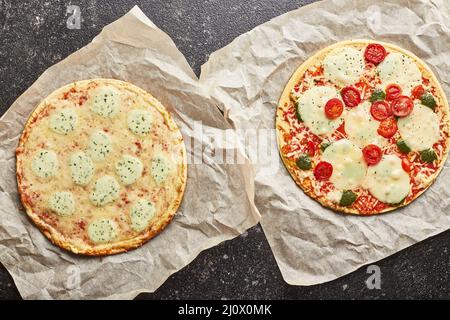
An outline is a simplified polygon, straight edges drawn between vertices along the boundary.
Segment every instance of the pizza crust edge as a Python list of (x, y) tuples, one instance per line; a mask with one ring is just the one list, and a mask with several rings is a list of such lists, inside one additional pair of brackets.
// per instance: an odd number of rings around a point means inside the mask
[(291, 90), (299, 81), (308, 68), (320, 61), (321, 62), (326, 54), (333, 49), (355, 45), (367, 45), (370, 43), (378, 43), (389, 49), (399, 52), (407, 56), (416, 62), (422, 74), (427, 76), (432, 84), (437, 90), (437, 94), (436, 98), (444, 107), (444, 120), (450, 129), (449, 106), (446, 96), (437, 78), (430, 68), (418, 57), (409, 51), (392, 44), (376, 40), (364, 39), (351, 40), (341, 41), (321, 49), (315, 53), (299, 66), (294, 72), (287, 83), (282, 93), (278, 102), (275, 119), (275, 126), (278, 150), (281, 158), (290, 175), (297, 185), (311, 198), (317, 201), (323, 206), (336, 212), (347, 214), (368, 216), (386, 213), (400, 208), (406, 206), (415, 200), (427, 190), (434, 182), (444, 166), (448, 156), (449, 151), (450, 135), (447, 139), (446, 144), (446, 151), (436, 172), (430, 177), (428, 185), (424, 189), (419, 192), (409, 201), (397, 206), (389, 207), (378, 212), (366, 214), (354, 209), (340, 206), (322, 196), (317, 196), (311, 188), (311, 182), (308, 178), (303, 180), (294, 174), (292, 167), (296, 165), (290, 160), (285, 158), (281, 150), (284, 144), (282, 134), (279, 129), (279, 126), (283, 126), (282, 114), (284, 103), (291, 103), (290, 96)]
[[(161, 103), (148, 92), (130, 83), (124, 81), (113, 79), (95, 78), (85, 80), (75, 81), (57, 89), (52, 92), (43, 100), (39, 104), (30, 115), (25, 124), (24, 129), (18, 143), (16, 150), (16, 177), (18, 185), (18, 191), (21, 202), (25, 209), (27, 215), (43, 234), (54, 244), (73, 253), (90, 256), (102, 256), (116, 254), (129, 251), (141, 246), (157, 235), (171, 222), (177, 211), (182, 201), (186, 187), (187, 177), (187, 159), (186, 150), (183, 137), (178, 127), (169, 113)], [(95, 82), (103, 84), (113, 83), (122, 85), (126, 89), (134, 92), (140, 95), (145, 99), (160, 112), (171, 129), (178, 131), (179, 137), (178, 143), (182, 144), (181, 153), (182, 151), (182, 181), (181, 186), (177, 191), (177, 198), (171, 204), (168, 210), (167, 209), (162, 218), (156, 221), (157, 226), (156, 230), (150, 229), (136, 237), (110, 244), (101, 244), (93, 246), (88, 245), (81, 247), (76, 246), (68, 242), (57, 230), (40, 219), (33, 211), (31, 207), (26, 201), (24, 192), (21, 188), (21, 174), (18, 169), (22, 167), (23, 160), (21, 154), (30, 132), (34, 121), (38, 118), (46, 106), (46, 101), (54, 96), (58, 96), (62, 93), (79, 84), (85, 82)]]

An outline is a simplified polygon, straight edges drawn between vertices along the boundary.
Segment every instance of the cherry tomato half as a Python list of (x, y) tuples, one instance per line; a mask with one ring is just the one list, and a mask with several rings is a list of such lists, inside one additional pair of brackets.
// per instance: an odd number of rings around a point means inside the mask
[(422, 85), (418, 85), (412, 89), (412, 91), (411, 95), (413, 99), (420, 99), (421, 97), (425, 92), (425, 90)]
[(341, 91), (341, 95), (344, 102), (348, 107), (356, 107), (361, 101), (361, 96), (359, 91), (355, 88), (351, 86), (350, 86), (343, 88)]
[(411, 164), (409, 160), (407, 159), (409, 158), (403, 157), (401, 162), (403, 170), (408, 173), (411, 171)]
[(382, 136), (386, 138), (391, 138), (395, 134), (397, 130), (397, 126), (396, 119), (393, 117), (389, 117), (381, 122), (380, 123), (377, 132)]
[(396, 84), (391, 84), (387, 86), (385, 90), (386, 92), (386, 100), (393, 100), (397, 98), (402, 94), (402, 90), (400, 86)]
[(365, 146), (362, 151), (363, 152), (363, 156), (366, 162), (369, 166), (378, 164), (379, 163), (382, 157), (382, 152), (381, 148), (376, 145), (371, 144), (366, 146)]
[(375, 101), (371, 106), (370, 111), (373, 118), (379, 121), (382, 121), (392, 115), (391, 108), (389, 104), (387, 102), (383, 101)]
[(329, 162), (323, 161), (322, 161), (318, 163), (314, 169), (314, 175), (317, 180), (322, 181), (328, 180), (331, 176), (333, 171), (333, 167), (332, 166)]
[(414, 105), (413, 100), (410, 98), (406, 96), (401, 96), (391, 102), (391, 110), (394, 115), (398, 117), (404, 117), (410, 114), (413, 109)]
[(338, 118), (342, 113), (344, 108), (343, 104), (341, 100), (337, 98), (334, 98), (329, 100), (326, 104), (324, 108), (325, 114), (327, 118), (332, 120)]
[(376, 64), (378, 64), (384, 60), (387, 54), (385, 49), (382, 45), (373, 43), (367, 46), (364, 53), (364, 56), (367, 61)]

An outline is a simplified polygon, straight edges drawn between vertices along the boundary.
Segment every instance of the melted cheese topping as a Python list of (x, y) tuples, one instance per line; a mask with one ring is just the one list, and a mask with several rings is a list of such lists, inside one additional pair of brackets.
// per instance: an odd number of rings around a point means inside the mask
[(410, 115), (398, 119), (398, 129), (402, 138), (409, 147), (414, 151), (420, 151), (432, 148), (434, 144), (438, 141), (440, 136), (438, 115), (429, 108), (420, 104), (415, 104), (415, 105)]
[(130, 112), (130, 113), (128, 117), (128, 126), (130, 130), (134, 133), (138, 135), (146, 135), (150, 132), (152, 124), (152, 118), (151, 113), (145, 110), (135, 109)]
[(54, 212), (59, 215), (62, 216), (68, 216), (73, 214), (75, 210), (75, 200), (72, 193), (67, 191), (62, 191), (64, 192), (56, 192), (52, 194), (48, 201), (49, 208)]
[(362, 51), (349, 47), (343, 47), (341, 48), (337, 48), (328, 53), (323, 62), (324, 68), (324, 75), (326, 79), (343, 87), (358, 82), (364, 71), (365, 63)]
[(124, 155), (116, 164), (116, 171), (121, 181), (125, 185), (129, 185), (135, 182), (137, 179), (141, 177), (143, 169), (143, 165), (141, 161), (137, 158), (129, 155)]
[(88, 152), (91, 158), (95, 161), (101, 161), (105, 159), (109, 155), (112, 150), (112, 142), (111, 138), (108, 134), (103, 131), (95, 131), (91, 136), (89, 144), (89, 148)]
[(386, 139), (379, 135), (377, 131), (379, 126), (379, 122), (375, 120), (372, 116), (370, 112), (370, 108), (371, 104), (367, 101), (348, 111), (345, 117), (345, 132), (347, 133), (348, 139), (354, 143), (361, 148), (362, 148), (370, 144), (374, 144), (382, 147), (387, 143), (387, 139)]
[(372, 195), (380, 201), (391, 204), (396, 204), (401, 202), (410, 192), (410, 176), (402, 169), (401, 160), (397, 155), (385, 155), (377, 165), (368, 167), (367, 176), (365, 181), (365, 185)]
[(84, 186), (88, 184), (92, 178), (94, 173), (94, 165), (90, 157), (86, 155), (83, 151), (79, 151), (71, 155), (69, 162), (69, 166), (71, 171), (71, 176), (72, 180), (75, 184)]
[(409, 96), (411, 94), (411, 90), (416, 86), (422, 83), (422, 74), (416, 63), (410, 58), (398, 52), (391, 52), (386, 57), (378, 66), (377, 71), (382, 82), (381, 86), (383, 90), (388, 84), (398, 84), (404, 92), (401, 94)]
[(115, 88), (111, 86), (104, 86), (97, 90), (97, 91), (93, 97), (92, 100), (91, 110), (97, 114), (103, 117), (113, 117), (118, 113), (121, 102), (120, 92)]
[(78, 117), (76, 111), (72, 109), (62, 109), (62, 110), (55, 112), (50, 116), (49, 123), (51, 129), (55, 132), (61, 134), (66, 135), (74, 130), (78, 121)]
[(316, 86), (309, 89), (302, 94), (298, 100), (298, 108), (300, 115), (303, 120), (305, 125), (315, 134), (320, 135), (324, 135), (329, 134), (336, 130), (340, 126), (343, 121), (343, 118), (345, 114), (345, 109), (341, 116), (333, 120), (328, 119), (325, 114), (324, 109), (325, 104), (332, 98), (340, 98), (340, 94), (334, 87), (324, 86)]
[(165, 156), (161, 154), (162, 155), (158, 155), (152, 160), (151, 169), (151, 173), (154, 180), (158, 185), (163, 183), (166, 181), (172, 170), (170, 161)]
[(88, 229), (88, 235), (92, 242), (97, 243), (103, 243), (110, 242), (117, 237), (117, 224), (113, 220), (109, 219), (101, 219), (93, 221), (89, 224)]
[(325, 197), (329, 200), (335, 203), (339, 203), (342, 197), (343, 192), (341, 191), (343, 190), (333, 190), (327, 193), (326, 193)]
[(59, 165), (57, 156), (55, 152), (51, 150), (41, 150), (36, 153), (33, 159), (32, 165), (32, 169), (34, 174), (42, 178), (47, 179), (53, 177), (58, 173)]
[(131, 226), (135, 231), (140, 232), (147, 228), (153, 218), (155, 214), (155, 207), (152, 202), (142, 199), (136, 202), (136, 204), (132, 207), (130, 212)]
[(361, 185), (365, 176), (367, 167), (363, 158), (362, 151), (350, 141), (346, 139), (341, 139), (331, 144), (323, 153), (322, 160), (331, 163), (333, 167), (333, 172), (330, 178), (330, 180), (336, 188), (341, 190), (354, 189)]
[(90, 199), (93, 204), (97, 206), (103, 206), (118, 199), (120, 190), (120, 186), (116, 179), (110, 176), (106, 175), (98, 179), (95, 183), (90, 195)]

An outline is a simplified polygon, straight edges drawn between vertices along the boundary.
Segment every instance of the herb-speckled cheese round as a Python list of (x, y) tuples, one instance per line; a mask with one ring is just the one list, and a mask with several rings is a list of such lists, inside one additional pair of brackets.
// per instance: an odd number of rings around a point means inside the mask
[(138, 232), (140, 232), (147, 228), (150, 222), (153, 218), (155, 214), (156, 209), (152, 202), (142, 199), (136, 202), (131, 209), (130, 213), (131, 225), (132, 229)]
[(367, 167), (363, 157), (361, 149), (359, 148), (350, 141), (346, 139), (342, 139), (332, 143), (329, 147), (328, 146), (325, 150), (322, 157), (322, 160), (330, 163), (333, 167), (333, 171), (330, 180), (336, 188), (341, 190), (354, 189), (361, 185), (365, 176)]
[(121, 102), (120, 94), (116, 88), (110, 86), (106, 86), (99, 89), (93, 97), (91, 107), (92, 111), (103, 117), (112, 117), (118, 113)]
[(151, 113), (145, 110), (137, 109), (133, 109), (128, 116), (128, 126), (131, 132), (138, 135), (146, 135), (151, 132), (152, 121), (152, 117)]
[(385, 155), (377, 165), (370, 166), (367, 171), (367, 176), (364, 184), (373, 196), (384, 203), (396, 204), (402, 201), (410, 192), (410, 176), (402, 169), (401, 159), (395, 155)]
[(117, 227), (117, 223), (110, 219), (105, 218), (99, 219), (94, 221), (89, 224), (88, 229), (88, 235), (91, 241), (95, 243), (105, 243), (113, 241), (118, 236)]
[(410, 58), (398, 52), (392, 52), (378, 65), (377, 69), (379, 76), (382, 82), (381, 87), (383, 89), (390, 84), (398, 84), (404, 92), (401, 94), (409, 96), (411, 94), (411, 90), (416, 86), (422, 84), (422, 74), (416, 63)]
[(314, 134), (321, 135), (331, 134), (335, 130), (342, 124), (345, 113), (345, 109), (341, 116), (333, 120), (327, 118), (324, 111), (325, 104), (332, 98), (340, 98), (340, 94), (336, 88), (328, 86), (317, 86), (309, 89), (300, 95), (298, 101), (298, 110), (304, 123)]
[(141, 177), (143, 169), (143, 165), (141, 161), (137, 158), (129, 155), (125, 155), (115, 164), (116, 172), (119, 177), (120, 181), (125, 185), (129, 185), (133, 183)]
[(118, 199), (120, 191), (120, 186), (114, 177), (106, 175), (97, 180), (94, 185), (90, 195), (90, 199), (93, 204), (97, 206), (103, 206), (114, 201)]
[(341, 48), (337, 48), (328, 53), (324, 60), (324, 75), (326, 79), (343, 87), (357, 82), (364, 72), (365, 64), (363, 53), (359, 50), (349, 47), (343, 47)]
[(77, 124), (78, 118), (77, 114), (75, 110), (66, 108), (62, 110), (51, 115), (49, 120), (50, 128), (55, 132), (59, 134), (67, 135), (74, 130)]
[(59, 165), (57, 156), (55, 152), (51, 150), (41, 150), (36, 153), (33, 159), (32, 165), (32, 169), (35, 174), (40, 177), (45, 179), (53, 177), (58, 173)]
[(165, 182), (171, 171), (171, 164), (167, 158), (163, 155), (162, 154), (155, 156), (152, 160), (151, 169), (151, 173), (153, 178), (157, 184), (161, 184)]
[(75, 210), (75, 200), (72, 193), (68, 191), (64, 191), (60, 192), (56, 192), (51, 195), (48, 201), (49, 208), (54, 212), (59, 215), (62, 216), (68, 216), (73, 214)]
[(377, 145), (381, 147), (387, 143), (387, 139), (384, 138), (378, 134), (379, 122), (375, 120), (372, 116), (370, 112), (370, 103), (366, 101), (358, 106), (348, 111), (345, 117), (345, 132), (347, 133), (348, 139), (355, 143), (358, 147), (363, 148), (369, 144), (373, 144)]
[(69, 168), (70, 166), (72, 180), (75, 184), (84, 186), (88, 184), (92, 178), (94, 173), (94, 165), (91, 158), (87, 155), (82, 150), (71, 155), (69, 162)]
[(108, 134), (103, 131), (98, 131), (94, 132), (91, 136), (89, 143), (89, 148), (88, 152), (93, 161), (101, 161), (105, 159), (109, 155), (112, 150), (112, 139)]
[(420, 104), (415, 104), (415, 105), (410, 115), (398, 119), (398, 129), (402, 138), (408, 147), (415, 151), (420, 151), (432, 148), (434, 144), (438, 141), (440, 136), (439, 127), (439, 120), (438, 115), (429, 108)]

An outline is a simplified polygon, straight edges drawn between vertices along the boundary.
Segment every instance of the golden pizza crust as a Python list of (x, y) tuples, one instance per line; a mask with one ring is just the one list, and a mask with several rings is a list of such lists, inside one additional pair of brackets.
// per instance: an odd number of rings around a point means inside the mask
[(323, 196), (319, 196), (312, 190), (310, 178), (301, 179), (295, 172), (296, 164), (292, 161), (284, 156), (282, 150), (283, 146), (285, 145), (281, 129), (288, 129), (288, 124), (283, 119), (283, 112), (285, 108), (285, 103), (287, 107), (291, 103), (290, 94), (295, 85), (300, 81), (306, 71), (312, 66), (322, 61), (331, 50), (343, 47), (354, 46), (356, 47), (365, 46), (371, 43), (378, 43), (389, 49), (399, 52), (407, 56), (417, 63), (420, 70), (425, 77), (429, 79), (431, 84), (437, 89), (436, 94), (438, 105), (442, 105), (444, 116), (443, 121), (450, 125), (449, 119), (448, 102), (444, 92), (439, 82), (434, 74), (431, 70), (422, 60), (412, 53), (395, 45), (379, 41), (362, 39), (339, 42), (322, 49), (309, 58), (302, 64), (298, 68), (292, 75), (280, 97), (276, 113), (275, 125), (279, 152), (283, 162), (295, 182), (308, 196), (317, 201), (323, 206), (342, 213), (360, 215), (373, 215), (392, 211), (405, 206), (412, 202), (430, 187), (437, 177), (442, 169), (448, 156), (450, 136), (446, 142), (445, 153), (442, 158), (438, 168), (428, 181), (428, 185), (408, 201), (404, 201), (401, 205), (389, 207), (378, 212), (374, 213), (362, 213), (355, 209), (341, 206), (329, 200)]
[[(183, 138), (176, 124), (173, 120), (171, 116), (161, 103), (149, 93), (129, 83), (123, 81), (112, 79), (91, 79), (74, 82), (58, 89), (53, 92), (39, 104), (30, 116), (25, 125), (24, 130), (18, 144), (16, 151), (16, 173), (20, 198), (28, 216), (47, 238), (54, 244), (73, 253), (94, 256), (110, 255), (128, 251), (136, 248), (142, 245), (157, 235), (170, 223), (177, 211), (181, 203), (185, 191), (187, 176), (187, 157)], [(144, 99), (150, 105), (158, 110), (164, 118), (167, 125), (177, 136), (177, 142), (181, 147), (181, 163), (176, 165), (181, 166), (181, 181), (180, 185), (176, 187), (176, 198), (170, 204), (162, 216), (151, 224), (151, 228), (147, 227), (145, 231), (130, 239), (109, 243), (90, 245), (87, 244), (82, 246), (72, 244), (67, 238), (52, 226), (45, 222), (34, 212), (32, 207), (28, 203), (25, 192), (22, 188), (24, 159), (23, 155), (25, 146), (35, 121), (41, 117), (47, 106), (47, 100), (57, 97), (75, 87), (84, 85), (87, 83), (95, 83), (101, 85), (114, 84), (135, 93)]]

